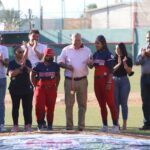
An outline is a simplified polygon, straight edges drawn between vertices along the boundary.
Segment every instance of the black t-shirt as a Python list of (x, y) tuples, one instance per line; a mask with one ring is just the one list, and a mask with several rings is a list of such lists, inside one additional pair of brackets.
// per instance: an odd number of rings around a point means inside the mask
[[(19, 95), (32, 93), (33, 92), (33, 88), (31, 83), (30, 81), (29, 74), (27, 70), (27, 68), (23, 68), (23, 69), (22, 73), (18, 74), (17, 76), (13, 77), (10, 78), (10, 82), (9, 89), (10, 93)], [(21, 67), (20, 63), (19, 65), (15, 60), (11, 60), (13, 61), (10, 61), (8, 68), (8, 71), (17, 69)], [(32, 68), (31, 64), (29, 60), (26, 60), (26, 66), (30, 68)]]
[[(124, 68), (123, 62), (119, 67), (113, 74), (115, 76), (120, 77), (127, 76), (127, 73), (125, 69)], [(127, 61), (126, 62), (128, 66), (132, 68), (133, 65), (132, 60), (131, 58), (127, 57)], [(118, 63), (118, 58), (116, 55), (115, 60), (115, 65), (119, 64)], [(123, 59), (122, 57), (121, 61)]]

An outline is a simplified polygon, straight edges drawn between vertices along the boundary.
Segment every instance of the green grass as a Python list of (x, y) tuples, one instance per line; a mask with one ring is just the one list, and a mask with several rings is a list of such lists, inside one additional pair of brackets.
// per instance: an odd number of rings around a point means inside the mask
[[(141, 127), (143, 121), (143, 117), (141, 107), (139, 106), (129, 106), (129, 111), (128, 126), (128, 130), (123, 133), (139, 134), (142, 135), (146, 135), (150, 136), (150, 131), (139, 131), (138, 128)], [(86, 130), (89, 131), (97, 131), (102, 125), (100, 112), (98, 104), (96, 105), (98, 106), (92, 106), (88, 105), (86, 115)], [(56, 104), (56, 106), (54, 118), (54, 128), (59, 129), (57, 128), (64, 129), (65, 129), (65, 107), (64, 105), (58, 106), (58, 104)], [(6, 110), (6, 125), (10, 127), (12, 124), (11, 109), (10, 105)], [(75, 105), (74, 110), (74, 125), (77, 126), (78, 112), (77, 105)], [(24, 121), (23, 118), (23, 116), (22, 109), (20, 109), (19, 123), (22, 127)], [(33, 110), (33, 127), (36, 128), (36, 124), (35, 113), (34, 108)], [(109, 126), (112, 126), (112, 121), (110, 115), (110, 113), (108, 113), (108, 122)], [(121, 120), (122, 120), (121, 115), (119, 120)], [(122, 125), (122, 122), (120, 121), (120, 125)]]
[(133, 76), (129, 77), (131, 86), (131, 92), (140, 92), (140, 79), (141, 71), (140, 66), (134, 66), (133, 69), (134, 73), (135, 72)]
[[(89, 105), (88, 104), (86, 115), (86, 125), (89, 126), (95, 126), (100, 127), (102, 125), (100, 111), (98, 104), (97, 102), (97, 106)], [(140, 106), (131, 106), (130, 105), (129, 110), (128, 127), (139, 127), (141, 126), (142, 118), (142, 111)], [(57, 126), (65, 126), (65, 106), (63, 105), (59, 106), (56, 104), (55, 110), (54, 125)], [(6, 124), (8, 125), (12, 125), (11, 108), (11, 106), (8, 106), (6, 112)], [(77, 105), (75, 105), (74, 110), (74, 121), (75, 127), (77, 124), (78, 110)], [(23, 125), (23, 118), (22, 107), (20, 107), (19, 120), (20, 124)], [(35, 112), (33, 107), (33, 125), (36, 125)], [(109, 124), (111, 127), (112, 123), (110, 113), (108, 115)], [(121, 119), (121, 114), (120, 116), (120, 121)], [(121, 125), (121, 122), (120, 123)]]
[[(136, 105), (133, 105), (129, 106), (129, 111), (128, 126), (128, 130), (124, 132), (127, 133), (150, 135), (150, 131), (139, 131), (138, 129), (143, 123), (143, 117), (142, 110), (141, 106), (134, 104)], [(98, 105), (89, 105), (87, 106), (86, 119), (86, 129), (88, 130), (92, 130), (97, 131), (102, 125), (100, 111), (98, 103), (96, 104)], [(54, 121), (54, 127), (57, 128), (55, 127), (65, 128), (65, 104), (63, 105), (56, 104), (55, 110)], [(137, 92), (137, 94), (140, 90), (140, 67), (136, 67), (136, 65), (133, 69), (135, 72), (134, 76), (130, 77), (131, 87), (131, 92)], [(6, 125), (12, 125), (11, 106), (12, 105), (7, 105), (6, 108)], [(90, 70), (90, 73), (88, 77), (89, 84), (88, 89), (89, 93), (93, 93), (93, 78), (94, 70)], [(63, 85), (64, 81), (64, 78), (63, 71), (61, 71), (61, 79), (58, 91), (59, 93), (63, 93), (64, 91)], [(78, 114), (78, 109), (76, 104), (75, 103), (74, 112), (74, 125), (77, 126)], [(19, 118), (19, 124), (22, 125), (24, 124), (22, 109), (20, 109)], [(35, 112), (33, 107), (33, 126), (36, 126)], [(111, 120), (110, 113), (108, 113), (108, 117), (109, 125), (112, 126), (112, 122)], [(120, 125), (122, 125), (121, 119), (122, 121), (121, 114), (120, 117)]]
[[(142, 135), (146, 135), (150, 136), (150, 131), (139, 131), (138, 128), (141, 127), (143, 121), (143, 117), (141, 107), (139, 106), (129, 106), (129, 111), (128, 126), (128, 130), (123, 132), (125, 133), (138, 134)], [(86, 115), (86, 130), (89, 131), (98, 131), (102, 125), (101, 117), (99, 108), (98, 104), (96, 105), (98, 106), (88, 105)], [(64, 105), (58, 106), (58, 104), (56, 104), (56, 106), (54, 118), (54, 128), (56, 128), (56, 130), (61, 129), (65, 129), (65, 107)], [(10, 127), (12, 124), (11, 109), (10, 105), (8, 108), (7, 106), (6, 117), (6, 124)], [(75, 103), (74, 112), (74, 125), (77, 126), (78, 115), (78, 111), (77, 106)], [(22, 127), (24, 121), (23, 118), (23, 116), (22, 109), (20, 109), (19, 123)], [(33, 110), (33, 127), (36, 128), (36, 124), (35, 113), (34, 108)], [(112, 126), (112, 121), (110, 115), (110, 113), (108, 113), (108, 122), (109, 126)], [(121, 120), (122, 120), (121, 115), (119, 120)], [(120, 121), (120, 125), (122, 125), (122, 122)]]

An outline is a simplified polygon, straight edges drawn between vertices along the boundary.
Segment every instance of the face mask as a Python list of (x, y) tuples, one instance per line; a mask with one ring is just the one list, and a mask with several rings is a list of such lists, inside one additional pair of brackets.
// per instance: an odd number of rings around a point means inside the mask
[(51, 57), (45, 57), (45, 61), (49, 63), (53, 62), (54, 59)]

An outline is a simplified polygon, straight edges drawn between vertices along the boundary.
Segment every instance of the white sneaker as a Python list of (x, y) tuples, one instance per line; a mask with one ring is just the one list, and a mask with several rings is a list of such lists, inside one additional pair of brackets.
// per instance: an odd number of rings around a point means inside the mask
[(6, 132), (7, 131), (4, 126), (4, 124), (1, 124), (0, 127), (0, 132)]
[(18, 125), (14, 125), (12, 129), (11, 128), (11, 132), (18, 132), (19, 130), (19, 129)]
[(120, 133), (119, 126), (114, 125), (111, 130), (112, 133)]
[(108, 132), (108, 126), (105, 126), (105, 125), (98, 131), (103, 132)]
[(26, 124), (28, 125), (25, 125), (24, 130), (26, 132), (32, 132), (32, 129), (30, 124)]

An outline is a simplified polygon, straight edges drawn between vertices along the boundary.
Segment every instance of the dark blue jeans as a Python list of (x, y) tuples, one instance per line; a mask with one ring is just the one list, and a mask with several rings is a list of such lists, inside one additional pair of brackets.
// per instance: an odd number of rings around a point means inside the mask
[(5, 111), (5, 107), (4, 102), (6, 90), (6, 78), (2, 78), (1, 80), (0, 78), (0, 124), (4, 124), (5, 120), (4, 121)]
[(115, 85), (114, 91), (115, 103), (117, 108), (118, 114), (119, 115), (120, 108), (119, 110), (119, 108), (121, 104), (122, 112), (122, 116), (123, 120), (127, 120), (128, 116), (128, 98), (130, 90), (130, 84), (129, 80), (127, 76), (123, 76), (125, 77), (113, 77)]
[(141, 78), (141, 93), (142, 103), (142, 107), (144, 118), (144, 125), (149, 126), (150, 126), (150, 74), (148, 75), (142, 75)]

